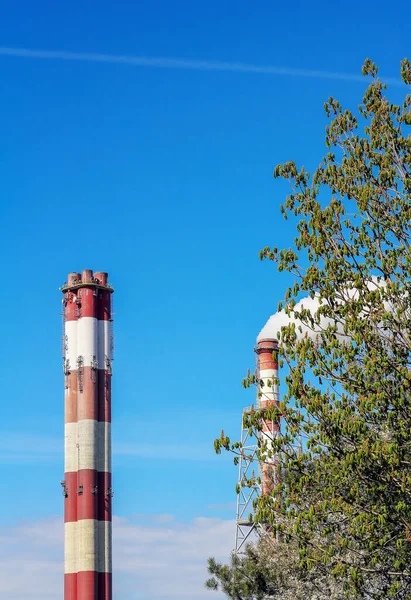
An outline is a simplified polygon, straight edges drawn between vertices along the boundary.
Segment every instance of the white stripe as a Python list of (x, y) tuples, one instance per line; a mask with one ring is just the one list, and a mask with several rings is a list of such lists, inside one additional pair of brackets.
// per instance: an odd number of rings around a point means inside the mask
[(94, 366), (97, 360), (97, 320), (93, 317), (82, 317), (77, 322), (77, 358), (82, 357), (84, 367)]
[(78, 457), (79, 455), (78, 466), (79, 469), (88, 469), (97, 470), (98, 439), (98, 423), (96, 420), (88, 419), (83, 419), (78, 422)]
[(260, 387), (258, 397), (259, 402), (271, 402), (279, 400), (279, 392), (277, 384), (271, 387), (268, 384), (269, 379), (264, 381), (265, 385)]
[(111, 423), (105, 422), (98, 422), (98, 453), (97, 470), (100, 472), (107, 472), (111, 473)]
[(64, 458), (64, 472), (76, 472), (78, 468), (78, 460), (77, 437), (77, 423), (65, 423), (65, 435)]
[[(259, 372), (260, 379), (264, 384), (260, 389), (261, 393), (262, 391), (261, 401), (266, 400), (279, 400), (279, 388), (277, 383), (273, 383), (275, 379), (278, 379), (278, 370), (270, 369), (264, 369)], [(268, 383), (271, 382), (271, 385)]]
[(277, 388), (276, 387), (272, 388), (268, 387), (268, 385), (266, 385), (260, 389), (258, 396), (258, 399), (260, 403), (265, 402), (271, 402), (278, 401), (279, 399), (279, 393)]
[(111, 472), (111, 423), (105, 422), (99, 422), (89, 419), (84, 419), (76, 423), (65, 423), (65, 450), (64, 454), (65, 462), (65, 472), (75, 472), (79, 469), (88, 469), (97, 470), (101, 472)]
[(98, 571), (98, 529), (99, 531), (98, 521), (91, 519), (83, 519), (77, 522), (78, 571)]
[(112, 322), (107, 320), (98, 320), (98, 369), (107, 369), (106, 361), (106, 357), (110, 362), (112, 359)]
[[(89, 419), (81, 419), (78, 423), (66, 424), (68, 431), (73, 430), (69, 438), (71, 443), (69, 452), (73, 459), (69, 462), (70, 470), (75, 471), (78, 469), (88, 469), (97, 470), (101, 472), (111, 472), (111, 423), (105, 422), (99, 422)], [(71, 441), (75, 434), (77, 435), (76, 441)], [(79, 446), (77, 450), (75, 446), (77, 442)]]
[(76, 522), (65, 523), (65, 560), (64, 571), (66, 574), (84, 571), (97, 571), (101, 573), (112, 573), (112, 523), (108, 521), (99, 521), (91, 519), (84, 519)]
[(278, 370), (276, 369), (261, 369), (259, 373), (261, 378), (270, 378), (277, 377), (278, 379)]
[(98, 521), (99, 539), (99, 549), (98, 554), (99, 558), (98, 563), (98, 571), (102, 573), (112, 573), (112, 523), (108, 521)]
[(73, 573), (77, 573), (77, 522), (70, 522), (65, 524), (65, 532), (64, 555), (64, 571), (66, 574)]
[(77, 321), (66, 321), (64, 330), (64, 351), (65, 365), (66, 369), (73, 370), (77, 369)]

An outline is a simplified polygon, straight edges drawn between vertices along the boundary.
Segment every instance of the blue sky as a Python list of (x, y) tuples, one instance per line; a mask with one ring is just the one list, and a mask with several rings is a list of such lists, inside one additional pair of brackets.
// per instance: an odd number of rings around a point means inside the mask
[[(63, 387), (60, 346), (61, 326), (61, 286), (68, 272), (85, 268), (108, 271), (115, 290), (115, 349), (113, 411), (114, 512), (122, 523), (139, 519), (153, 524), (154, 538), (161, 523), (173, 522), (193, 533), (200, 517), (221, 525), (225, 548), (231, 548), (227, 524), (234, 516), (236, 470), (228, 457), (215, 457), (212, 442), (222, 429), (234, 437), (239, 434), (242, 406), (252, 403), (252, 392), (243, 392), (240, 381), (254, 361), (253, 348), (256, 336), (283, 296), (288, 280), (258, 260), (258, 250), (266, 245), (290, 246), (295, 233), (278, 212), (288, 188), (271, 178), (274, 165), (291, 158), (312, 170), (322, 157), (324, 124), (323, 102), (331, 94), (353, 109), (360, 99), (366, 83), (344, 78), (280, 75), (218, 69), (146, 67), (79, 60), (8, 56), (0, 52), (2, 231), (3, 298), (0, 442), (2, 516), (0, 525), (20, 534), (22, 522), (57, 524), (64, 508), (59, 483), (63, 475)], [(276, 3), (263, 0), (252, 6), (250, 2), (74, 1), (70, 3), (17, 1), (0, 5), (0, 47), (5, 48), (143, 57), (238, 64), (358, 75), (365, 56), (377, 61), (385, 77), (398, 77), (399, 60), (406, 55), (410, 10), (407, 3), (374, 3), (372, 8), (356, 2)], [(162, 598), (161, 591), (148, 587), (138, 596), (131, 588), (117, 588), (122, 600)], [(17, 586), (8, 599), (37, 598), (32, 589), (21, 593)], [(189, 598), (203, 598), (202, 579), (197, 590), (190, 588)], [(51, 598), (59, 597), (45, 575)]]

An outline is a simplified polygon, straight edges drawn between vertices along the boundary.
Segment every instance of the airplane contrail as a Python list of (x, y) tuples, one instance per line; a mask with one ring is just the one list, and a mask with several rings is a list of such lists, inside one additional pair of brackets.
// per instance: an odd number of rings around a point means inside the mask
[[(341, 80), (345, 81), (364, 82), (365, 78), (361, 75), (330, 71), (271, 66), (265, 66), (243, 63), (237, 63), (203, 60), (195, 60), (172, 58), (101, 54), (102, 53), (90, 53), (43, 50), (37, 50), (24, 48), (0, 47), (0, 56), (33, 59), (72, 61), (89, 62), (113, 64), (121, 64), (131, 66), (170, 69), (182, 69), (202, 71), (217, 71), (249, 73), (298, 77)], [(391, 78), (384, 78), (385, 82), (394, 85), (401, 85), (402, 83), (399, 79)]]

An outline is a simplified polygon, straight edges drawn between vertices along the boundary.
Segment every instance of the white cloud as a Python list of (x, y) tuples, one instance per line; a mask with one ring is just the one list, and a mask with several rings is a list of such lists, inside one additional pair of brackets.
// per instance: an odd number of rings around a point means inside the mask
[[(186, 598), (190, 600), (220, 600), (221, 596), (203, 589), (206, 577), (206, 561), (209, 555), (227, 561), (234, 541), (234, 521), (199, 517), (189, 522), (178, 521), (169, 515), (158, 515), (158, 519), (149, 516), (145, 519), (138, 514), (138, 522), (118, 517), (113, 520), (113, 565), (114, 597), (124, 600), (180, 600)], [(61, 518), (56, 517), (34, 523), (23, 522), (14, 526), (0, 528), (0, 597), (9, 600), (59, 600), (63, 598), (63, 524)]]
[(0, 527), (0, 597), (9, 600), (56, 600), (62, 597), (62, 587), (63, 556), (62, 545), (63, 531), (62, 518), (52, 518), (34, 523), (25, 522), (15, 527)]

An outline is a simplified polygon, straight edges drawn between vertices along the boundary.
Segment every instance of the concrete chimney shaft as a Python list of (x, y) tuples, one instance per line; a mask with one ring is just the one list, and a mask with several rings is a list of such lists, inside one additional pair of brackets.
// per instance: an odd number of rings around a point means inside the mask
[(63, 482), (65, 525), (65, 563), (64, 600), (112, 600), (112, 531), (111, 419), (112, 332), (111, 297), (113, 290), (107, 283), (107, 274), (85, 270), (81, 273), (69, 273), (67, 285), (62, 286), (64, 310), (64, 369), (65, 391), (65, 478)]

